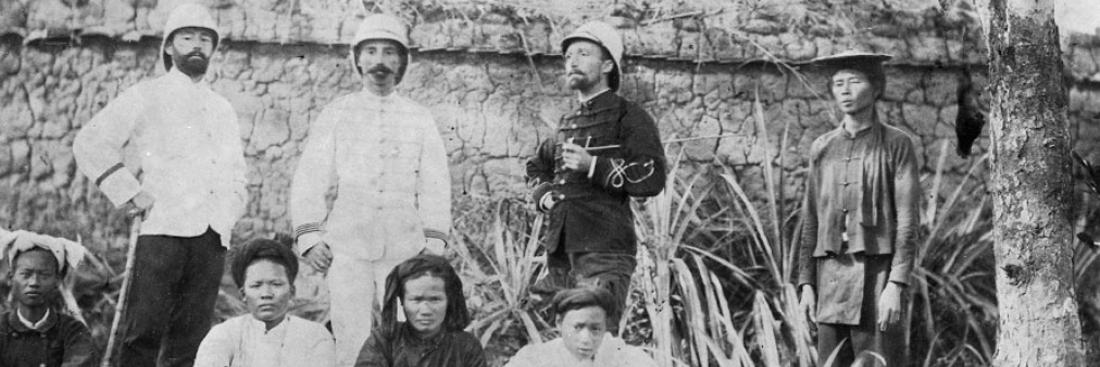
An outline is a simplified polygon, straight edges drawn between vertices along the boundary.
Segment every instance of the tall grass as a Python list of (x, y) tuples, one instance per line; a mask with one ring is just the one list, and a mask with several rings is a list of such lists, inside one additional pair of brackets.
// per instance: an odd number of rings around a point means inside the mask
[[(764, 183), (763, 208), (743, 187), (741, 174), (726, 166), (710, 167), (685, 175), (681, 155), (673, 159), (666, 190), (641, 208), (637, 228), (653, 261), (645, 264), (654, 275), (639, 277), (643, 289), (654, 288), (643, 299), (654, 327), (652, 341), (661, 365), (726, 366), (808, 366), (815, 359), (810, 330), (804, 316), (797, 311), (798, 299), (792, 281), (796, 256), (794, 238), (798, 237), (797, 218), (791, 215), (798, 202), (785, 199), (781, 169), (771, 166), (760, 167), (760, 178)], [(761, 106), (758, 99), (753, 105), (759, 143), (767, 158), (784, 150), (784, 141), (775, 149), (768, 140)], [(686, 312), (671, 313), (676, 305)], [(708, 244), (706, 238), (719, 239)]]
[(910, 335), (913, 339), (911, 356), (919, 357), (923, 366), (958, 365), (988, 365), (994, 352), (997, 309), (991, 234), (991, 206), (983, 178), (988, 164), (988, 155), (983, 155), (974, 161), (953, 189), (943, 187), (947, 170), (945, 166), (946, 157), (951, 151), (945, 141), (940, 148), (930, 186), (926, 185), (925, 192), (929, 194), (924, 211), (915, 268), (915, 287), (910, 287), (911, 293), (910, 311), (913, 328)]
[[(797, 247), (801, 229), (799, 185), (806, 171), (787, 167), (784, 156), (789, 126), (783, 126), (778, 142), (769, 141), (761, 104), (753, 103), (758, 149), (764, 149), (766, 163), (751, 168), (685, 161), (682, 149), (670, 144), (669, 173), (665, 191), (649, 200), (633, 202), (640, 245), (631, 301), (623, 322), (624, 338), (645, 345), (661, 366), (813, 366), (818, 357), (814, 343), (815, 330), (798, 308), (797, 275)], [(910, 361), (911, 366), (964, 366), (989, 364), (993, 352), (996, 309), (990, 234), (990, 206), (984, 180), (988, 157), (975, 158), (961, 175), (948, 167), (948, 143), (934, 152), (935, 165), (921, 180), (925, 195), (917, 238), (919, 247), (912, 285), (909, 289)], [(522, 201), (506, 199), (472, 204), (465, 211), (459, 231), (464, 239), (456, 249), (462, 274), (472, 281), (470, 297), (476, 320), (470, 328), (504, 360), (521, 345), (555, 336), (551, 325), (527, 299), (528, 288), (541, 270), (542, 258), (536, 255), (542, 222)]]
[(488, 344), (499, 332), (506, 331), (515, 323), (520, 324), (530, 342), (542, 342), (541, 329), (548, 328), (548, 323), (541, 319), (530, 307), (529, 288), (544, 263), (534, 254), (538, 248), (538, 239), (543, 220), (542, 216), (535, 217), (531, 232), (517, 234), (508, 227), (503, 212), (508, 202), (500, 200), (495, 207), (491, 222), (483, 240), (473, 240), (468, 235), (461, 238), (458, 246), (454, 246), (455, 252), (465, 265), (461, 267), (464, 277), (473, 280), (472, 287), (479, 314), (469, 328), (477, 334), (483, 344)]
[[(631, 301), (623, 322), (624, 338), (644, 345), (662, 366), (812, 366), (817, 359), (813, 329), (798, 308), (796, 248), (800, 229), (798, 185), (805, 171), (786, 167), (788, 126), (783, 126), (779, 141), (770, 141), (760, 102), (753, 103), (758, 149), (764, 149), (764, 164), (746, 167), (686, 161), (679, 146), (668, 145), (670, 169), (664, 193), (634, 205), (640, 245)], [(935, 167), (921, 177), (925, 197), (918, 234), (919, 246), (913, 282), (909, 288), (910, 366), (964, 366), (988, 364), (992, 357), (997, 316), (993, 276), (990, 203), (983, 185), (989, 157), (975, 159), (961, 176), (948, 167), (949, 144), (943, 143), (935, 153)], [(554, 337), (553, 326), (531, 302), (528, 290), (544, 267), (538, 243), (544, 221), (523, 200), (478, 198), (457, 205), (455, 255), (474, 319), (469, 328), (486, 346), (495, 364), (500, 364), (520, 346)], [(96, 338), (104, 338), (110, 319), (121, 262), (96, 259), (83, 276), (96, 281), (77, 282), (74, 291)], [(218, 299), (218, 319), (244, 313), (244, 307), (227, 287)], [(325, 317), (324, 302), (297, 299), (295, 313), (321, 322)], [(1078, 263), (1078, 277), (1083, 279), (1098, 255), (1083, 250)]]
[[(640, 206), (637, 226), (650, 261), (643, 262), (643, 275), (636, 278), (644, 296), (639, 301), (653, 324), (652, 347), (662, 366), (686, 365), (705, 366), (812, 366), (818, 357), (813, 344), (813, 330), (798, 308), (798, 295), (794, 285), (797, 275), (797, 245), (801, 224), (798, 210), (800, 201), (785, 194), (785, 182), (802, 180), (801, 172), (782, 169), (788, 126), (783, 126), (782, 141), (769, 143), (759, 101), (753, 104), (759, 143), (767, 162), (758, 167), (740, 170), (724, 165), (693, 166), (674, 158), (666, 192)], [(948, 142), (937, 152), (935, 169), (922, 177), (926, 198), (920, 227), (913, 287), (909, 288), (910, 361), (913, 366), (966, 365), (987, 365), (993, 352), (996, 309), (990, 234), (990, 204), (984, 188), (984, 172), (988, 158), (984, 156), (971, 163), (961, 178), (947, 168)], [(763, 192), (748, 192), (746, 182), (763, 182)]]

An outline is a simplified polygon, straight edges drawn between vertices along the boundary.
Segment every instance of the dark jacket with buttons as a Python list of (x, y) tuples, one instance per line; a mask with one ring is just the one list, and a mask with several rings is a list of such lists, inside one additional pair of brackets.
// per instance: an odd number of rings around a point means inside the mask
[[(552, 195), (559, 200), (549, 211), (549, 226), (543, 244), (551, 253), (563, 245), (566, 252), (592, 252), (635, 253), (637, 243), (629, 197), (645, 197), (657, 195), (664, 189), (666, 177), (666, 160), (655, 121), (642, 108), (609, 90), (581, 104), (578, 109), (562, 117), (559, 128), (554, 136), (540, 144), (535, 156), (527, 162), (526, 170), (528, 183), (532, 188), (532, 197), (540, 211), (547, 211), (539, 204), (544, 195)], [(596, 162), (591, 172), (566, 171), (562, 168), (561, 143), (569, 141), (588, 148)]]
[(0, 314), (0, 367), (91, 367), (96, 366), (96, 355), (89, 331), (85, 325), (70, 316), (51, 311), (41, 330), (34, 330), (21, 323), (14, 309)]

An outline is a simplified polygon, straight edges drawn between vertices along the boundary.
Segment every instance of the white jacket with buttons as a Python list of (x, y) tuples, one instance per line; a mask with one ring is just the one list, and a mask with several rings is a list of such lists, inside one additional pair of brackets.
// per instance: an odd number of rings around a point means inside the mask
[(233, 226), (243, 213), (247, 202), (246, 166), (236, 113), (226, 99), (212, 91), (205, 82), (195, 82), (174, 68), (163, 76), (139, 83), (126, 90), (94, 116), (78, 133), (72, 147), (79, 170), (95, 182), (116, 208), (126, 203), (143, 190), (150, 194), (155, 202), (141, 226), (141, 234), (192, 237), (201, 235), (210, 227), (221, 236), (222, 245), (228, 247)]
[[(444, 143), (433, 118), (426, 108), (395, 94), (381, 97), (364, 90), (340, 98), (328, 105), (313, 123), (294, 176), (290, 201), (292, 218), (299, 244), (298, 252), (304, 253), (323, 240), (335, 254), (365, 260), (402, 259), (414, 256), (424, 248), (426, 236), (445, 240), (451, 228), (450, 175)], [(335, 187), (335, 197), (329, 209), (325, 196)]]

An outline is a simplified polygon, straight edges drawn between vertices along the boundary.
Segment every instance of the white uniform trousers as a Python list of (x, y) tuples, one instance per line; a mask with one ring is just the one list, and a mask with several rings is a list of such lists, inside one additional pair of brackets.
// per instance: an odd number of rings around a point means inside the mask
[(335, 254), (327, 275), (327, 282), (330, 298), (330, 317), (335, 341), (336, 367), (352, 367), (361, 349), (374, 326), (374, 319), (380, 316), (386, 278), (393, 268), (406, 259), (397, 259), (361, 260)]

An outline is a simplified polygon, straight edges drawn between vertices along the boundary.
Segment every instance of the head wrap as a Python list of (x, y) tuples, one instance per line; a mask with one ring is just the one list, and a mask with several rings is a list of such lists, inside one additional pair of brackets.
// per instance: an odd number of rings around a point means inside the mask
[(380, 327), (387, 333), (393, 332), (397, 323), (396, 315), (398, 304), (397, 300), (404, 298), (404, 285), (406, 281), (426, 275), (437, 277), (443, 279), (447, 301), (447, 307), (442, 329), (449, 331), (461, 331), (470, 323), (470, 319), (462, 289), (462, 283), (454, 269), (446, 259), (437, 255), (421, 254), (403, 262), (395, 267), (386, 278), (385, 289)]
[(0, 230), (0, 248), (4, 249), (3, 255), (6, 256), (9, 267), (13, 267), (15, 258), (21, 253), (36, 248), (41, 248), (46, 250), (54, 256), (57, 262), (58, 272), (62, 275), (66, 274), (69, 270), (77, 267), (85, 255), (86, 249), (78, 243), (67, 239), (48, 236), (22, 230), (11, 232)]
[(259, 238), (248, 241), (240, 247), (232, 257), (231, 268), (231, 273), (234, 281), (238, 287), (244, 287), (245, 274), (249, 265), (259, 260), (267, 260), (283, 266), (286, 271), (287, 278), (292, 284), (298, 274), (299, 264), (297, 257), (289, 246), (272, 239)]
[(580, 287), (578, 288), (566, 289), (557, 292), (551, 301), (552, 310), (557, 317), (562, 317), (569, 311), (595, 306), (603, 309), (608, 316), (614, 314), (617, 310), (612, 294), (606, 289), (595, 287)]

